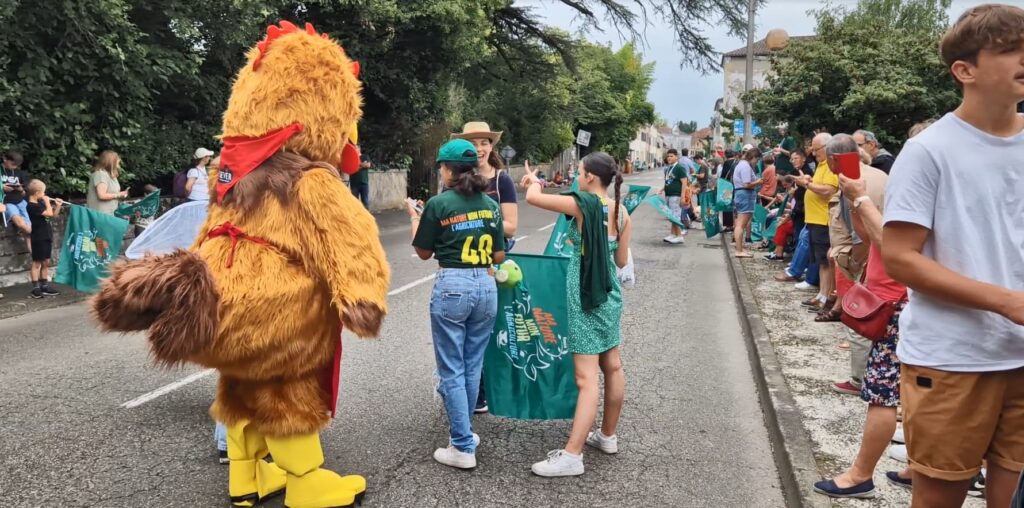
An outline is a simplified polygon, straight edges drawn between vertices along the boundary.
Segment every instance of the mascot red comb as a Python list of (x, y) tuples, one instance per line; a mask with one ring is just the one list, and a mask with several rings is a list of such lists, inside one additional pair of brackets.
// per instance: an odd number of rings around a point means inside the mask
[(374, 219), (345, 187), (336, 168), (351, 174), (359, 168), (355, 126), (361, 115), (359, 65), (348, 58), (340, 45), (307, 24), (304, 30), (286, 22), (268, 28), (267, 37), (248, 53), (247, 63), (236, 78), (223, 122), (224, 148), (206, 222), (191, 250), (117, 264), (92, 303), (94, 315), (106, 331), (146, 331), (155, 362), (169, 366), (192, 363), (217, 369), (221, 375), (211, 415), (228, 426), (229, 494), (234, 506), (250, 506), (285, 489), (285, 505), (291, 508), (347, 507), (362, 499), (367, 484), (361, 476), (342, 476), (321, 467), (324, 461), (319, 436), (335, 409), (343, 325), (361, 337), (377, 337), (385, 313), (389, 271)]

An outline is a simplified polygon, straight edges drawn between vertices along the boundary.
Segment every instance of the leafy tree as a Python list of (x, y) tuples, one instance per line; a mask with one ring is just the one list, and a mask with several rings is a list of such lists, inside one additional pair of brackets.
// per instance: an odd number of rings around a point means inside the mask
[[(0, 147), (19, 147), (27, 156), (27, 168), (62, 194), (83, 192), (93, 158), (104, 148), (119, 151), (125, 162), (122, 182), (162, 180), (183, 166), (197, 145), (216, 149), (221, 118), (235, 73), (244, 60), (245, 50), (262, 37), (265, 27), (282, 19), (310, 23), (336, 37), (363, 66), (364, 116), (360, 131), (364, 150), (378, 163), (412, 166), (414, 187), (426, 182), (437, 142), (467, 119), (485, 119), (506, 131), (506, 138), (525, 158), (546, 159), (571, 145), (574, 132), (581, 127), (593, 131), (596, 145), (614, 152), (624, 151), (636, 125), (653, 119), (653, 107), (645, 100), (651, 72), (632, 46), (617, 53), (544, 26), (534, 10), (513, 6), (513, 0), (206, 0), (10, 0), (0, 3), (0, 21), (20, 29), (0, 31), (0, 111), (6, 113), (0, 125)], [(618, 29), (638, 35), (646, 15), (671, 7), (665, 1), (643, 1), (650, 9), (636, 16), (611, 0), (575, 0), (566, 2), (593, 23), (605, 11)], [(694, 12), (696, 22), (710, 12), (733, 8), (734, 0), (701, 0), (672, 6), (679, 13)]]
[(696, 121), (688, 121), (690, 122), (679, 121), (677, 124), (678, 129), (682, 132), (686, 134), (692, 134), (698, 130), (698, 126)]
[(818, 38), (796, 41), (772, 59), (772, 75), (767, 88), (752, 91), (749, 98), (753, 106), (753, 115), (763, 126), (787, 122), (791, 130), (806, 135), (818, 128), (836, 132), (852, 132), (860, 127), (873, 130), (882, 142), (892, 147), (901, 147), (907, 131), (914, 123), (939, 115), (953, 108), (958, 101), (958, 91), (938, 55), (937, 44), (948, 23), (945, 13), (949, 0), (861, 0), (855, 9), (847, 11), (821, 10), (816, 13)]

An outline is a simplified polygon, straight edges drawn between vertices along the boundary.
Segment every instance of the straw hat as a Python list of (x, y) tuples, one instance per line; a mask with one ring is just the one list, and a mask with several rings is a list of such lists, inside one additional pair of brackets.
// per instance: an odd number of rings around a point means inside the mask
[(468, 122), (463, 127), (462, 133), (452, 133), (450, 139), (464, 139), (469, 140), (473, 139), (486, 138), (490, 140), (492, 145), (497, 144), (500, 139), (503, 132), (494, 132), (486, 122)]

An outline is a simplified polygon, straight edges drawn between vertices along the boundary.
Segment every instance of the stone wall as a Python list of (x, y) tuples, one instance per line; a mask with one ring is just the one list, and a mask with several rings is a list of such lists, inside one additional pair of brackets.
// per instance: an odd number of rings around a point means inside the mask
[[(0, 288), (30, 282), (29, 270), (31, 261), (26, 242), (11, 226), (0, 231)], [(370, 200), (371, 210), (375, 212), (380, 211), (401, 208), (408, 194), (407, 185), (407, 170), (388, 170), (384, 171), (370, 171)], [(57, 266), (66, 222), (68, 214), (64, 213), (52, 220), (54, 232), (54, 249), (51, 262), (51, 277)], [(166, 197), (161, 200), (160, 214), (181, 201), (177, 198)], [(122, 249), (126, 249), (135, 235), (135, 228), (130, 226)]]
[[(0, 231), (0, 288), (30, 282), (30, 274), (31, 258), (26, 241), (21, 235), (15, 232), (12, 225)], [(54, 234), (50, 271), (50, 279), (54, 276), (60, 255), (68, 213), (65, 212), (54, 218), (51, 222)], [(122, 253), (135, 237), (135, 227), (129, 227), (126, 233), (122, 247)], [(169, 200), (165, 199), (162, 203), (161, 214), (170, 205)]]
[(403, 202), (408, 195), (408, 170), (391, 169), (382, 171), (373, 171), (369, 172), (370, 180), (370, 195), (369, 199), (371, 211), (375, 212), (400, 208), (404, 206)]

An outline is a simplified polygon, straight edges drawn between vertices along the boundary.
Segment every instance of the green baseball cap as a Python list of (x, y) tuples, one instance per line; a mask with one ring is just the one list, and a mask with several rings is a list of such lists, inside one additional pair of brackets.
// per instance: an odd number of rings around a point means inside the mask
[(466, 140), (462, 139), (455, 139), (445, 143), (439, 150), (436, 162), (478, 162), (478, 157), (477, 150), (473, 144)]

